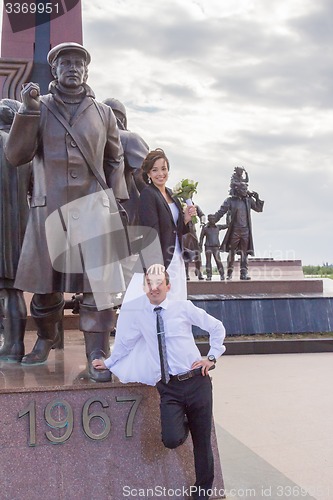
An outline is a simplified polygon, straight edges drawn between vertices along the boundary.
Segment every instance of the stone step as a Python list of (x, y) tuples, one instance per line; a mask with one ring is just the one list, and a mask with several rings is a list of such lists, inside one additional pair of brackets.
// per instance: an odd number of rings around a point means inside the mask
[(274, 294), (319, 294), (323, 292), (323, 281), (319, 279), (287, 280), (254, 280), (244, 281), (240, 280), (222, 281), (188, 281), (187, 285), (188, 295), (235, 295)]

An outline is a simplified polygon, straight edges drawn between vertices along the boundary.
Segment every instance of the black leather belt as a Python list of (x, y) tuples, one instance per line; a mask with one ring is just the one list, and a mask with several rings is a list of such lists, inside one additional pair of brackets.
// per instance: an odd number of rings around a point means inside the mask
[(193, 369), (186, 372), (181, 373), (176, 375), (170, 375), (170, 379), (176, 379), (179, 381), (184, 381), (189, 379), (195, 376), (199, 376), (202, 375), (202, 371), (201, 373), (202, 368), (200, 366), (199, 368)]

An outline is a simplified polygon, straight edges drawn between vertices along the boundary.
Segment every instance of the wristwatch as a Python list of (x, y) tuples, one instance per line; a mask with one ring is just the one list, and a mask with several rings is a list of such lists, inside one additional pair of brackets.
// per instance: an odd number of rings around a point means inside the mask
[(211, 362), (214, 362), (214, 364), (216, 363), (216, 359), (214, 355), (210, 355), (206, 358)]

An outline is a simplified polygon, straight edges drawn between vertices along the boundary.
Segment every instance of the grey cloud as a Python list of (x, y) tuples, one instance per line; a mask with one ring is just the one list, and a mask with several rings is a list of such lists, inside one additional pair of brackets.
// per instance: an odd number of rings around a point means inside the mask
[(193, 89), (186, 85), (172, 84), (165, 84), (161, 83), (160, 85), (161, 91), (163, 94), (167, 94), (181, 99), (183, 100), (187, 100), (193, 102), (193, 100), (196, 96), (196, 92)]
[[(312, 25), (312, 17), (298, 18), (288, 24), (293, 33), (284, 35), (268, 32), (265, 25), (236, 18), (230, 18), (200, 21), (192, 19), (180, 8), (168, 16), (157, 16), (139, 20), (133, 15), (119, 17), (109, 20), (101, 21), (96, 25), (87, 23), (87, 30), (93, 31), (93, 41), (101, 46), (105, 46), (110, 53), (122, 58), (129, 49), (150, 58), (150, 69), (154, 68), (154, 60), (164, 61), (167, 69), (170, 62), (186, 65), (194, 75), (212, 77), (213, 81), (211, 88), (220, 94), (222, 100), (234, 100), (240, 102), (247, 102), (262, 106), (299, 108), (303, 106), (324, 107), (333, 106), (333, 75), (332, 64), (322, 58), (322, 48), (311, 34), (320, 24), (320, 19), (325, 20), (323, 12), (316, 13), (318, 20)], [(167, 86), (163, 90), (172, 95), (190, 99), (195, 93), (193, 89), (180, 87), (176, 84)]]
[(333, 4), (331, 0), (320, 0), (313, 3), (313, 9), (306, 15), (304, 15), (290, 21), (289, 25), (298, 32), (303, 39), (309, 41), (313, 44), (319, 46), (320, 46), (321, 51), (325, 45), (329, 49), (331, 49), (333, 38), (332, 22), (333, 14)]
[(279, 53), (275, 58), (274, 54), (255, 64), (244, 60), (239, 66), (215, 69), (215, 81), (212, 85), (213, 89), (221, 94), (221, 99), (226, 101), (231, 99), (252, 104), (263, 106), (289, 108), (298, 108), (303, 106), (324, 108), (333, 106), (333, 70), (331, 65), (324, 61), (319, 53), (310, 49), (306, 55), (302, 48), (299, 53), (291, 48), (286, 55)]
[(238, 129), (235, 139), (240, 144), (247, 150), (260, 150), (264, 148), (267, 151), (293, 148), (304, 147), (312, 151), (316, 150), (321, 151), (329, 149), (332, 150), (332, 138), (330, 133), (319, 133), (315, 136), (309, 137), (303, 134), (291, 131), (290, 127), (284, 132), (277, 133), (271, 132), (261, 133)]
[(119, 16), (112, 19), (99, 20), (98, 25), (91, 21), (87, 20), (87, 30), (94, 32), (94, 41), (98, 43), (105, 43), (113, 48), (123, 52), (129, 49), (143, 52), (147, 55), (166, 58), (188, 57), (194, 55), (197, 57), (204, 57), (207, 52), (207, 44), (214, 43), (218, 35), (218, 31), (212, 28), (211, 24), (206, 21), (201, 22), (190, 18), (180, 7), (178, 12), (173, 12), (172, 17), (154, 16), (144, 19), (139, 19), (134, 16)]
[(136, 111), (140, 111), (140, 112), (153, 114), (158, 113), (162, 111), (162, 108), (160, 108), (156, 106), (152, 106), (146, 105), (147, 106), (139, 105), (137, 103), (130, 100), (124, 103), (127, 109), (131, 109)]

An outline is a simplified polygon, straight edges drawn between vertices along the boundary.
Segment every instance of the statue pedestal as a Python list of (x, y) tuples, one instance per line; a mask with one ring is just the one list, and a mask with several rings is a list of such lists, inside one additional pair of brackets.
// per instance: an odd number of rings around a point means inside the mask
[[(232, 280), (219, 281), (219, 277), (212, 281), (199, 281), (195, 278), (187, 283), (188, 295), (216, 294), (227, 295), (236, 295), (271, 294), (317, 294), (323, 292), (323, 283), (321, 279), (305, 279), (303, 273), (301, 260), (282, 260), (249, 258), (248, 274), (252, 279), (248, 281), (239, 279), (240, 273), (239, 260), (235, 262)], [(225, 274), (227, 269), (226, 263), (224, 263)]]
[[(217, 276), (214, 281), (200, 281), (196, 280), (188, 282), (188, 297), (196, 305), (203, 308), (210, 314), (223, 321), (228, 336), (268, 334), (287, 334), (331, 332), (333, 320), (333, 294), (325, 294), (322, 279), (306, 279), (303, 274), (301, 261), (276, 261), (272, 259), (250, 259), (249, 264), (249, 274), (252, 279), (248, 281), (239, 280), (239, 268), (234, 270), (234, 278), (230, 281), (219, 281)], [(196, 327), (193, 334), (198, 337), (207, 334)]]
[[(0, 434), (2, 498), (55, 500), (60, 499), (72, 500), (83, 499), (120, 500), (124, 498), (148, 498), (185, 499), (190, 497), (190, 487), (195, 480), (191, 437), (177, 450), (167, 450), (160, 441), (159, 397), (155, 388), (137, 384), (123, 384), (116, 382), (97, 384), (82, 378), (85, 365), (83, 340), (80, 332), (65, 332), (65, 349), (52, 351), (46, 364), (33, 367), (4, 363), (0, 363), (0, 381), (1, 425)], [(215, 488), (219, 495), (211, 498), (220, 498), (223, 494), (223, 479), (214, 430), (212, 437), (215, 460)], [(35, 334), (27, 333), (26, 345), (28, 350), (32, 347)]]

